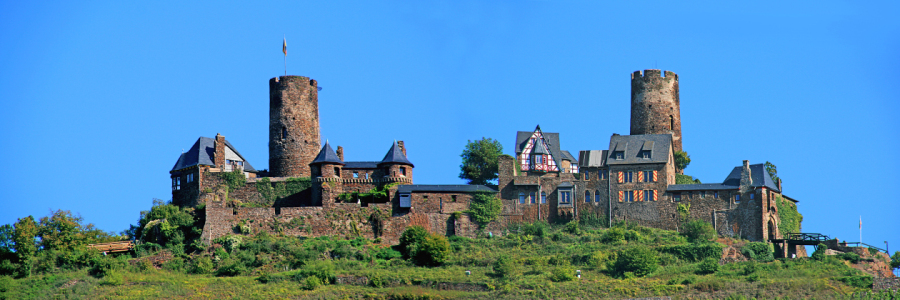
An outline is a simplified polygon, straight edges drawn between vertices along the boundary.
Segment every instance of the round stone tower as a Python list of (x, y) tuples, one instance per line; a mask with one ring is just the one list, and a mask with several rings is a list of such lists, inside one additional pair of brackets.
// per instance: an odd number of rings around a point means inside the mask
[(642, 71), (634, 71), (631, 76), (631, 124), (630, 135), (655, 134), (672, 134), (675, 151), (682, 151), (680, 108), (678, 75), (673, 72), (665, 70), (665, 76), (661, 76), (661, 71), (657, 69), (650, 69)]
[(309, 165), (314, 159), (319, 151), (320, 145), (320, 133), (317, 94), (317, 82), (307, 77), (299, 76), (279, 76), (269, 80), (270, 96), (270, 110), (269, 171), (271, 177), (310, 177)]

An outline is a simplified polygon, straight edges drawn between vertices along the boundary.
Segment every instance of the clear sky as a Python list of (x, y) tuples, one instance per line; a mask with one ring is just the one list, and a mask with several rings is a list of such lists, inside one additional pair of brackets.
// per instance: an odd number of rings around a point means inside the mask
[(629, 134), (631, 71), (656, 68), (676, 72), (680, 80), (683, 146), (693, 160), (685, 172), (707, 183), (721, 182), (741, 161), (776, 163), (786, 195), (798, 199), (805, 232), (818, 232), (849, 241), (859, 241), (858, 221), (863, 216), (863, 242), (900, 250), (898, 185), (900, 130), (900, 23), (896, 22), (900, 6), (896, 1), (865, 2), (835, 1), (724, 4), (641, 1), (624, 5), (593, 1), (430, 1), (400, 2), (284, 1), (246, 6), (228, 2), (142, 1), (91, 2), (1, 1), (0, 8), (0, 151), (3, 161), (0, 225), (28, 215), (43, 216), (56, 209), (70, 210), (104, 230), (118, 232), (137, 222), (140, 211), (149, 209), (153, 198), (171, 199), (169, 172), (181, 153), (201, 137), (221, 133), (258, 169), (268, 168), (268, 79), (285, 73), (281, 46), (283, 36), (288, 42), (287, 73), (318, 79), (322, 137), (345, 148), (346, 160), (380, 160), (394, 140), (405, 140), (418, 184), (459, 184), (459, 155), (468, 139), (495, 138), (512, 154), (515, 133), (539, 125), (545, 132), (559, 132), (563, 150), (606, 150), (612, 133)]

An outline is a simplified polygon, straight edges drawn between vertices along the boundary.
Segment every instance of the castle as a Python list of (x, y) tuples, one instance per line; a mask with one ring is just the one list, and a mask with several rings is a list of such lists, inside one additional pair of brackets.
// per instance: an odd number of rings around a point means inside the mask
[[(554, 221), (588, 218), (606, 218), (606, 222), (628, 221), (655, 228), (676, 229), (684, 215), (711, 222), (719, 235), (764, 241), (782, 238), (776, 198), (786, 199), (789, 206), (795, 209), (797, 201), (782, 194), (781, 182), (772, 180), (762, 164), (750, 165), (748, 161), (733, 168), (720, 184), (676, 184), (675, 152), (682, 150), (682, 143), (678, 76), (671, 71), (646, 70), (631, 73), (631, 118), (630, 135), (612, 134), (607, 150), (580, 150), (577, 158), (561, 147), (559, 133), (543, 132), (539, 125), (532, 131), (517, 131), (514, 156), (500, 156), (498, 186), (470, 185), (416, 185), (413, 181), (413, 164), (407, 157), (407, 149), (404, 141), (393, 141), (381, 161), (344, 161), (343, 148), (320, 144), (317, 81), (301, 76), (281, 76), (270, 79), (269, 171), (255, 170), (221, 134), (212, 138), (200, 137), (188, 152), (182, 153), (171, 172), (173, 203), (183, 206), (204, 206), (206, 217), (202, 239), (206, 242), (228, 234), (267, 231), (299, 236), (356, 235), (396, 242), (406, 226), (419, 225), (431, 231), (451, 235), (474, 236), (479, 228), (465, 213), (474, 192), (495, 193), (503, 203), (501, 217), (483, 229), (501, 235), (511, 224), (541, 220)], [(805, 251), (801, 248), (778, 250), (783, 257)]]

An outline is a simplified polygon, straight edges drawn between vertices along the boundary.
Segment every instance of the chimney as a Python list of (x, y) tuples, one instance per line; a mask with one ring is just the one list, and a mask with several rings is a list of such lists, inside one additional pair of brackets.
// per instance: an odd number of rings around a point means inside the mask
[(403, 141), (397, 141), (399, 148), (400, 146), (401, 151), (405, 157), (407, 155), (406, 153), (406, 149)]
[(779, 178), (778, 177), (777, 185), (779, 192), (783, 193), (782, 186), (782, 180)]
[(752, 183), (751, 171), (749, 165), (749, 161), (744, 159), (741, 174), (740, 187), (740, 191), (742, 194), (748, 192)]
[(336, 154), (341, 161), (344, 161), (344, 156), (343, 147), (341, 146), (337, 146)]
[(224, 167), (225, 163), (225, 138), (219, 132), (215, 137), (214, 163), (216, 167)]

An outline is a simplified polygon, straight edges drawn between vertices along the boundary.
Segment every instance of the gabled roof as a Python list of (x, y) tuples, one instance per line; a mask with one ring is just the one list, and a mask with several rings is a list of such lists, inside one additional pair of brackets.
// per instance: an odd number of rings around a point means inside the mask
[[(186, 152), (182, 153), (176, 162), (171, 171), (181, 170), (190, 167), (200, 165), (215, 166), (214, 160), (215, 144), (215, 139), (206, 137), (200, 137), (190, 149)], [(223, 143), (242, 159), (244, 163), (243, 166), (245, 172), (257, 172), (243, 156), (226, 140)]]
[(490, 186), (480, 185), (399, 185), (397, 192), (400, 193), (423, 192), (455, 192), (459, 193), (482, 192), (499, 192), (496, 188)]
[[(777, 185), (765, 169), (764, 164), (754, 164), (749, 166), (751, 173), (751, 187), (761, 187), (763, 186), (780, 192)], [(730, 185), (740, 185), (742, 166), (736, 166), (723, 182), (723, 184)]]
[(536, 141), (535, 144), (536, 144), (533, 151), (532, 150), (532, 154), (551, 154), (546, 148), (544, 145), (545, 143), (542, 141)]
[(329, 143), (326, 140), (326, 144), (322, 148), (314, 160), (309, 164), (323, 164), (327, 163), (330, 164), (334, 164), (345, 165), (343, 161), (336, 155), (335, 151), (331, 148)]
[[(561, 153), (559, 139), (559, 133), (545, 132), (541, 131), (542, 136), (548, 147), (549, 154), (552, 156), (557, 166), (561, 168), (561, 159), (563, 154)], [(540, 131), (539, 124), (534, 131), (517, 131), (516, 144), (516, 156), (518, 157), (523, 151), (535, 131)]]
[(383, 159), (378, 165), (385, 164), (405, 164), (415, 167), (407, 158), (403, 153), (400, 148), (396, 140)]
[(580, 157), (579, 162), (580, 167), (605, 167), (608, 150), (584, 150), (580, 152)]
[(565, 150), (561, 151), (561, 152), (563, 156), (562, 159), (567, 160), (568, 160), (574, 164), (577, 165), (578, 161), (569, 151)]
[[(611, 149), (607, 154), (606, 164), (610, 165), (652, 163), (667, 163), (672, 145), (672, 138), (670, 134), (648, 134), (646, 135), (613, 135), (610, 139), (609, 149)], [(650, 159), (645, 159), (640, 156), (640, 151), (645, 150), (645, 148), (652, 149)], [(616, 152), (624, 152), (623, 160), (615, 160)]]

